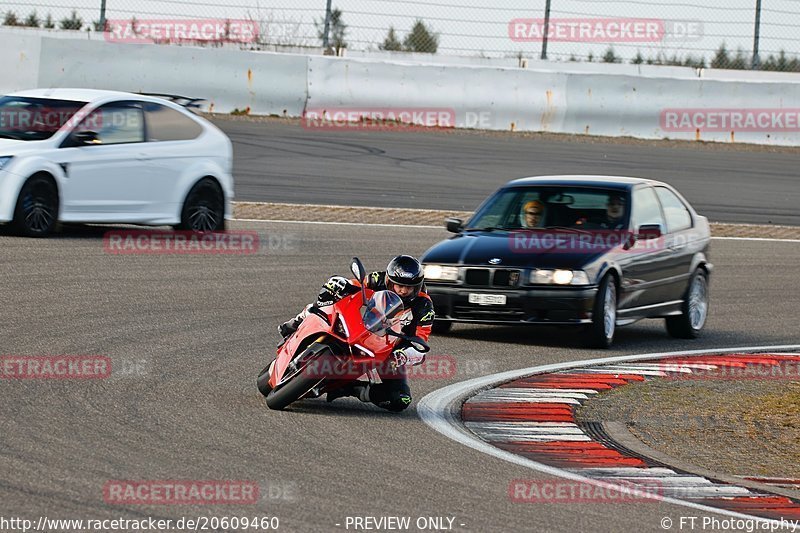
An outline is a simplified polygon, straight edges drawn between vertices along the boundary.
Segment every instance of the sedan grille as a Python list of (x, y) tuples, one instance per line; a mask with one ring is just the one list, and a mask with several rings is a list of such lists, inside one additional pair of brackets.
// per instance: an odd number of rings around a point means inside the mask
[(465, 276), (465, 285), (488, 286), (490, 283), (490, 271), (487, 269), (467, 269)]
[(487, 287), (491, 286), (498, 287), (515, 287), (519, 285), (521, 275), (521, 271), (517, 269), (497, 269), (474, 268), (466, 270), (464, 279), (465, 285), (472, 286), (480, 286)]

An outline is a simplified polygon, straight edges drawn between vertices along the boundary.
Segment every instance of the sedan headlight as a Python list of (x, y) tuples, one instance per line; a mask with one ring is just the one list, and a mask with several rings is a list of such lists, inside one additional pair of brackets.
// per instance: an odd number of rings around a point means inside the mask
[(456, 281), (458, 278), (459, 271), (458, 267), (433, 264), (428, 264), (424, 266), (424, 275), (426, 280), (439, 281)]
[(10, 162), (13, 157), (11, 156), (0, 156), (0, 170), (7, 164)]
[(536, 269), (531, 272), (530, 283), (535, 284), (575, 285), (589, 285), (588, 275), (583, 270), (547, 269)]

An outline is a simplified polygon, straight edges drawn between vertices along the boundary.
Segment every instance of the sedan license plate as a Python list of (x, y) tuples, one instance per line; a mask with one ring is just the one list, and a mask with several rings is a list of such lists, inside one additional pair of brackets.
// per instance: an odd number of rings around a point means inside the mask
[(469, 303), (481, 305), (505, 305), (507, 301), (506, 295), (498, 294), (470, 293), (468, 297)]

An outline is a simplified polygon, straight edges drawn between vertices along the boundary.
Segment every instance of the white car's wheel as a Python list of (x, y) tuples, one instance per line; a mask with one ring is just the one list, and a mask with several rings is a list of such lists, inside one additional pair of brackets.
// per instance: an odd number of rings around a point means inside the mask
[(193, 186), (186, 198), (181, 214), (181, 222), (176, 228), (182, 230), (204, 232), (221, 231), (225, 229), (224, 206), (224, 197), (218, 183), (206, 177)]
[(48, 175), (34, 175), (25, 182), (18, 197), (12, 224), (15, 230), (22, 235), (30, 237), (45, 237), (52, 233), (57, 223), (59, 206), (59, 196), (56, 184)]

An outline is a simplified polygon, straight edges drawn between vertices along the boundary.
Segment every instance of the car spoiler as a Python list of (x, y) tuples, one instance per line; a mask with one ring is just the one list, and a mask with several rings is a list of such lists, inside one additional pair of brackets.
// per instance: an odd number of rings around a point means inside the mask
[(178, 95), (163, 93), (150, 93), (140, 92), (141, 95), (163, 98), (171, 101), (188, 109), (198, 109), (202, 106), (198, 103), (206, 100), (203, 98), (196, 98)]

